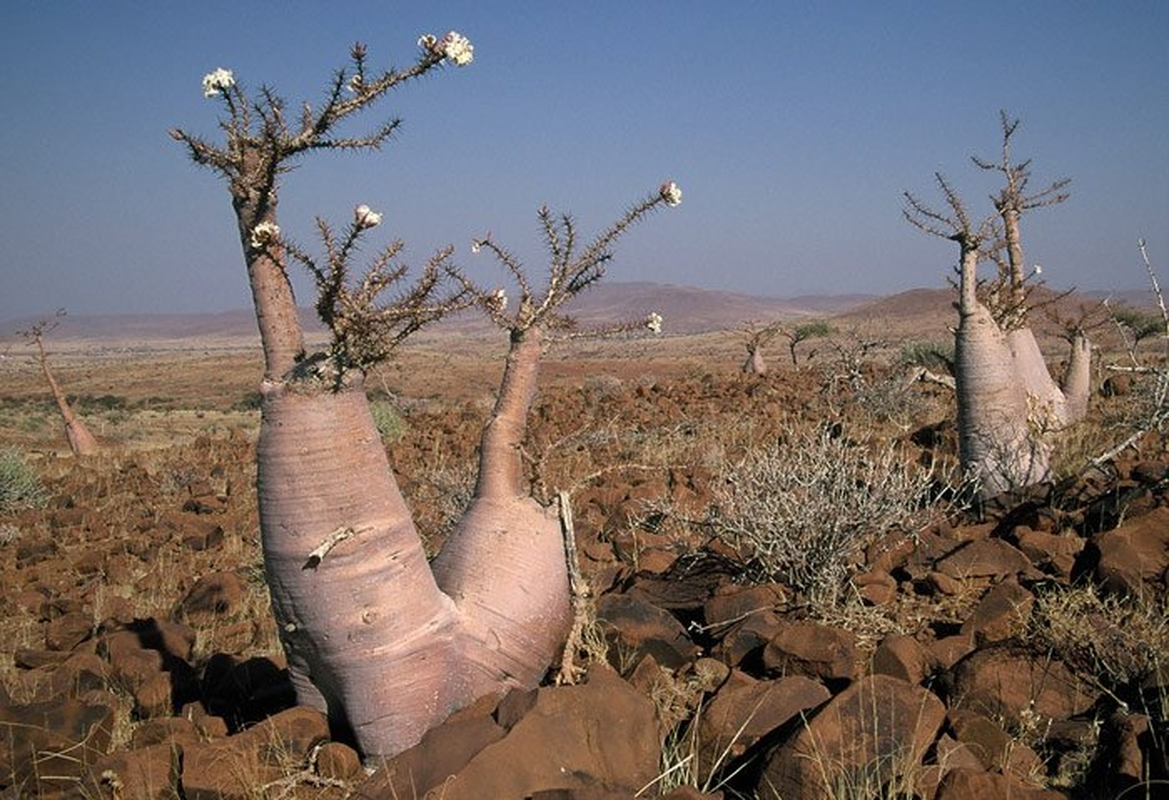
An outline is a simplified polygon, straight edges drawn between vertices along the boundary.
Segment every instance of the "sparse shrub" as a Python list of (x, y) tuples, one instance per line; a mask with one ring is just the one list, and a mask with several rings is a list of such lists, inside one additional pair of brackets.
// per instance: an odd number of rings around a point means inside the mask
[(953, 374), (954, 350), (953, 342), (945, 342), (933, 340), (912, 340), (902, 344), (899, 353), (899, 361), (906, 366), (924, 368), (933, 371), (943, 371), (947, 374)]
[(770, 447), (750, 452), (744, 459), (725, 468), (715, 524), (716, 535), (739, 550), (751, 580), (777, 580), (802, 593), (815, 605), (833, 605), (867, 545), (893, 527), (911, 527), (923, 510), (933, 482), (932, 470), (909, 465), (893, 444), (869, 445), (854, 443), (834, 430), (796, 433)]
[(10, 447), (0, 450), (0, 512), (9, 512), (27, 508), (41, 508), (48, 502), (48, 494), (36, 472), (17, 448)]
[(380, 437), (385, 444), (391, 444), (399, 439), (406, 429), (406, 423), (395, 407), (390, 401), (382, 399), (370, 401), (370, 410)]
[(1140, 685), (1169, 666), (1169, 603), (1164, 598), (1154, 599), (1106, 595), (1089, 585), (1051, 590), (1039, 596), (1032, 614), (1032, 631), (1040, 645), (1049, 648), (1083, 675), (1093, 676), (1109, 692), (1121, 694)]

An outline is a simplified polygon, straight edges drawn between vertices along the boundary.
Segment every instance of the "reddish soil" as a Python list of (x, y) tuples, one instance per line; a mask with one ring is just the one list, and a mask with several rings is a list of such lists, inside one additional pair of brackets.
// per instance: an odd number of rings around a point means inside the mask
[[(415, 749), (367, 774), (353, 749), (314, 712), (295, 707), (265, 603), (253, 481), (259, 354), (238, 342), (131, 353), (79, 344), (57, 353), (58, 376), (105, 445), (102, 455), (77, 461), (66, 455), (33, 370), (13, 367), (1, 392), (4, 440), (30, 454), (50, 493), (46, 507), (0, 515), (0, 578), (2, 582), (0, 797), (398, 797), (595, 798), (657, 796), (674, 783), (673, 798), (709, 796), (966, 798), (1156, 796), (1166, 773), (1167, 672), (1109, 672), (1084, 648), (1054, 654), (1029, 628), (1037, 598), (1054, 589), (1091, 585), (1103, 596), (1165, 605), (1169, 542), (1165, 511), (1169, 459), (1159, 438), (1093, 472), (933, 524), (913, 536), (890, 530), (853, 565), (855, 596), (829, 614), (781, 584), (747, 585), (742, 555), (711, 535), (722, 466), (802, 426), (832, 424), (843, 437), (896, 437), (912, 454), (953, 458), (952, 401), (942, 388), (920, 383), (890, 401), (904, 407), (873, 416), (842, 379), (825, 344), (798, 372), (778, 363), (765, 379), (740, 375), (741, 336), (719, 332), (575, 346), (549, 358), (529, 437), (535, 494), (572, 491), (579, 556), (608, 644), (607, 664), (591, 664), (581, 686), (551, 686), (463, 711)], [(395, 409), (402, 424), (387, 440), (392, 466), (431, 548), (437, 548), (471, 481), (479, 430), (493, 394), (501, 349), (449, 333), (423, 337), (369, 385), (371, 396)], [(891, 386), (893, 348), (864, 366), (866, 386)], [(1092, 398), (1096, 423), (1122, 418), (1124, 398)], [(1092, 445), (1119, 434), (1097, 429)]]

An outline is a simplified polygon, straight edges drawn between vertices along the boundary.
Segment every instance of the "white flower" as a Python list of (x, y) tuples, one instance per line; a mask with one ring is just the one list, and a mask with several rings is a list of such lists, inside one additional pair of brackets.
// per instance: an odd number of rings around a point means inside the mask
[(1037, 276), (1042, 274), (1042, 269), (1041, 265), (1036, 264), (1034, 267), (1034, 272)]
[(206, 98), (211, 98), (219, 95), (235, 85), (235, 80), (232, 71), (222, 68), (218, 68), (204, 76), (203, 81), (203, 93)]
[(671, 180), (661, 186), (659, 192), (661, 197), (668, 206), (674, 207), (680, 205), (682, 198), (682, 191), (675, 182)]
[(473, 61), (473, 46), (467, 38), (455, 31), (449, 31), (439, 43), (445, 57), (457, 66), (465, 66)]
[(382, 213), (373, 212), (369, 206), (363, 204), (358, 206), (354, 209), (356, 225), (362, 229), (375, 227), (382, 222)]
[(364, 85), (362, 77), (360, 74), (354, 73), (346, 83), (346, 87), (348, 91), (355, 94), (360, 93), (363, 89)]
[(269, 221), (263, 221), (255, 226), (251, 232), (250, 245), (256, 249), (261, 249), (278, 238), (280, 234), (280, 229), (278, 225)]
[(647, 317), (646, 326), (653, 334), (660, 334), (662, 331), (662, 326), (663, 318), (657, 313), (652, 313)]
[(472, 254), (478, 254), (481, 250), (482, 242), (478, 240), (472, 240), (470, 248)]
[(498, 288), (493, 294), (491, 298), (491, 303), (498, 312), (502, 313), (507, 308), (508, 299), (505, 290), (502, 288)]
[(455, 31), (450, 31), (440, 40), (429, 34), (421, 36), (418, 40), (418, 45), (433, 54), (442, 57), (458, 66), (465, 66), (473, 61), (473, 46), (467, 38)]

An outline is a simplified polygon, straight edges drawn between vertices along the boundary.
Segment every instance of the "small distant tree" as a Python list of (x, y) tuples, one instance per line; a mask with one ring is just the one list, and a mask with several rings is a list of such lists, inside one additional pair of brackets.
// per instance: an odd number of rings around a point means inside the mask
[(782, 321), (777, 321), (764, 325), (754, 322), (748, 323), (745, 329), (745, 345), (748, 352), (747, 358), (741, 369), (745, 373), (761, 376), (767, 373), (767, 365), (762, 350), (780, 335), (787, 340), (789, 353), (793, 367), (800, 367), (796, 348), (806, 340), (831, 334), (832, 328), (826, 321), (818, 320), (794, 325), (786, 324)]
[[(1027, 321), (1029, 281), (1039, 273), (1024, 268), (1019, 221), (1023, 212), (1056, 204), (1066, 199), (1067, 180), (1059, 180), (1038, 193), (1029, 193), (1030, 161), (1013, 163), (1009, 143), (1019, 124), (1003, 113), (1001, 117), (1003, 138), (1001, 159), (995, 162), (974, 158), (977, 167), (1002, 173), (1004, 186), (993, 199), (995, 213), (975, 223), (958, 194), (939, 172), (935, 176), (948, 208), (944, 211), (933, 210), (907, 191), (904, 213), (909, 222), (924, 232), (956, 242), (959, 247), (959, 325), (955, 334), (955, 369), (960, 455), (964, 469), (979, 481), (983, 496), (1044, 481), (1048, 476), (1052, 433), (1082, 417), (1086, 410), (1089, 381), (1090, 346), (1083, 330), (1073, 337), (1069, 366), (1061, 385), (1053, 381)], [(978, 263), (1005, 250), (997, 279), (985, 284), (977, 278)]]
[[(334, 724), (351, 730), (365, 756), (390, 756), (415, 744), (427, 730), (479, 697), (538, 684), (564, 643), (571, 619), (566, 559), (556, 512), (532, 499), (519, 449), (536, 389), (542, 346), (548, 337), (570, 326), (558, 309), (602, 277), (616, 240), (656, 207), (680, 203), (678, 186), (669, 181), (578, 252), (573, 221), (541, 209), (540, 216), (552, 262), (546, 286), (538, 291), (513, 257), (488, 238), (475, 245), (493, 251), (520, 285), (518, 303), (510, 306), (504, 293), (477, 288), (451, 264), (452, 248), (439, 249), (412, 281), (400, 263), (401, 242), (386, 245), (359, 279), (351, 275), (352, 258), (382, 217), (362, 204), (342, 230), (318, 220), (324, 255), (316, 256), (282, 236), (277, 217), (278, 183), (299, 157), (317, 150), (377, 150), (399, 126), (395, 119), (358, 138), (336, 134), (338, 125), (375, 103), (391, 89), (447, 64), (468, 65), (474, 52), (468, 39), (452, 31), (442, 38), (422, 36), (415, 64), (406, 70), (370, 71), (364, 46), (354, 46), (349, 65), (336, 73), (322, 104), (290, 116), (282, 99), (266, 86), (249, 98), (228, 70), (218, 69), (204, 77), (204, 94), (224, 104), (223, 145), (176, 130), (171, 132), (195, 163), (215, 170), (229, 186), (265, 357), (257, 462), (257, 488), (266, 577), (298, 702), (324, 710)], [(365, 375), (421, 326), (475, 304), (508, 333), (510, 346), (495, 407), (482, 435), (479, 476), (473, 500), (431, 568), (415, 525), (394, 478), (364, 390)], [(308, 352), (288, 276), (289, 260), (305, 265), (317, 284), (317, 312), (332, 334), (321, 351)], [(661, 327), (656, 314), (646, 325)]]
[(793, 366), (798, 367), (797, 346), (810, 339), (828, 336), (833, 332), (832, 326), (824, 320), (814, 320), (790, 327), (784, 328), (782, 332), (787, 339), (789, 352)]
[(747, 350), (747, 357), (741, 367), (743, 373), (759, 376), (766, 375), (768, 370), (763, 350), (772, 342), (782, 329), (782, 322), (776, 321), (765, 325), (755, 322), (748, 322), (744, 330), (745, 346)]
[(98, 452), (99, 446), (96, 438), (73, 410), (66, 396), (54, 376), (50, 367), (48, 354), (45, 344), (45, 336), (58, 326), (61, 317), (65, 316), (64, 308), (57, 311), (55, 320), (42, 319), (20, 334), (36, 348), (35, 358), (49, 387), (63, 421), (66, 435), (71, 451), (75, 456), (87, 456)]
[(1132, 368), (1138, 369), (1143, 366), (1139, 353), (1141, 343), (1150, 339), (1167, 336), (1165, 321), (1158, 314), (1126, 306), (1111, 308), (1111, 317), (1122, 338)]

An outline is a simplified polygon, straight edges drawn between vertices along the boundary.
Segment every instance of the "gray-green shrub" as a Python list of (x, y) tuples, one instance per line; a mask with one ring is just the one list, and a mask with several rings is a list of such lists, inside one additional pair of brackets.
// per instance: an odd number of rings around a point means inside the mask
[(834, 604), (868, 545), (890, 529), (913, 527), (926, 506), (934, 479), (933, 471), (907, 463), (894, 444), (857, 444), (831, 430), (792, 433), (772, 446), (752, 451), (740, 461), (725, 468), (714, 522), (716, 535), (736, 549), (743, 558), (750, 580), (778, 581), (804, 594), (814, 604)]
[(9, 512), (29, 508), (43, 507), (48, 501), (48, 494), (34, 468), (30, 465), (21, 451), (14, 447), (0, 448), (0, 512)]

